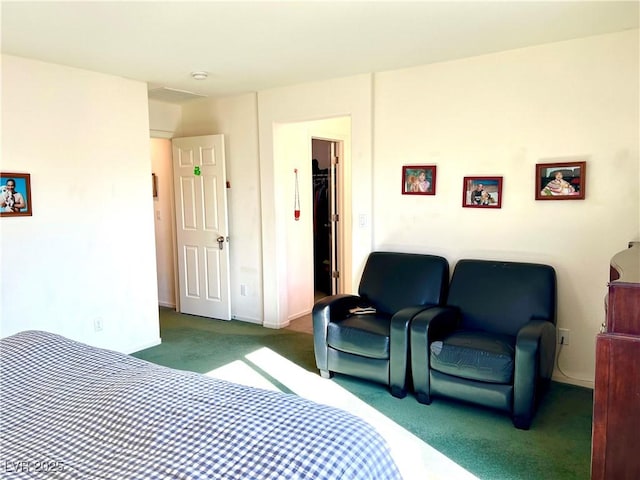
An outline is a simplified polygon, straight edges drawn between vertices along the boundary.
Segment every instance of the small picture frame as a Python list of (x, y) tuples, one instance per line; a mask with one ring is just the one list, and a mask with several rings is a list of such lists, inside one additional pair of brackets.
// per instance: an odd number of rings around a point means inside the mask
[(5, 217), (28, 216), (32, 216), (32, 202), (30, 184), (30, 174), (22, 173), (0, 172), (0, 216)]
[(436, 165), (408, 165), (402, 167), (402, 195), (436, 195)]
[(157, 177), (154, 172), (153, 174), (152, 172), (152, 187), (153, 197), (156, 198), (158, 197), (158, 184)]
[(490, 209), (501, 208), (502, 200), (502, 191), (503, 177), (499, 176), (471, 176), (463, 178), (462, 206), (466, 208), (483, 208)]
[(536, 181), (535, 200), (583, 200), (585, 197), (586, 161), (565, 161), (563, 162), (541, 163), (536, 165)]

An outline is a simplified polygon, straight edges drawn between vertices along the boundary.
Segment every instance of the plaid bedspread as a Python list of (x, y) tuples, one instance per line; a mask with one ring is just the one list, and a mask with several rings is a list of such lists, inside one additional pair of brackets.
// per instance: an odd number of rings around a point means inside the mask
[(383, 440), (373, 428), (360, 419), (342, 410), (317, 404), (297, 396), (247, 387), (193, 373), (169, 369), (124, 354), (88, 346), (47, 332), (27, 331), (0, 340), (0, 477), (10, 479), (100, 479), (117, 480), (192, 479), (257, 480), (261, 479), (392, 480), (401, 478)]

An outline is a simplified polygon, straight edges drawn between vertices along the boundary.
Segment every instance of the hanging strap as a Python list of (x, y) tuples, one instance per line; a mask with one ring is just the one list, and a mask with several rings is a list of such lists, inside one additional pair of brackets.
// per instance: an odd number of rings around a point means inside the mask
[(298, 176), (298, 172), (297, 167), (296, 169), (294, 169), (295, 179), (295, 183), (294, 206), (294, 217), (296, 221), (298, 221), (300, 217), (300, 208), (299, 193)]

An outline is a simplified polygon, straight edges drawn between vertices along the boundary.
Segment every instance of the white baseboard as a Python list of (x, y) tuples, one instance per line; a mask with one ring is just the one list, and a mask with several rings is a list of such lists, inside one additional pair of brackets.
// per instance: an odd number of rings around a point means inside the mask
[(590, 380), (586, 380), (569, 377), (555, 372), (552, 376), (552, 380), (560, 383), (564, 383), (573, 385), (587, 388), (592, 389), (594, 388), (594, 381)]
[(234, 315), (232, 315), (232, 320), (236, 320), (255, 324), (262, 325), (262, 320), (257, 318), (246, 317)]

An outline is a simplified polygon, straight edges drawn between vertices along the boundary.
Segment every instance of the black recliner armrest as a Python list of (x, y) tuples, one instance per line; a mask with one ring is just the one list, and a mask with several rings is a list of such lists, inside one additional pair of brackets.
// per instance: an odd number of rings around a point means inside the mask
[(349, 317), (349, 310), (361, 306), (363, 300), (360, 296), (349, 294), (338, 294), (322, 298), (316, 302), (312, 310), (313, 333), (316, 364), (319, 370), (324, 371), (328, 370), (327, 349), (327, 332), (329, 321), (337, 321)]
[(398, 398), (402, 398), (406, 396), (407, 390), (407, 376), (409, 357), (409, 326), (413, 318), (419, 313), (432, 306), (421, 305), (404, 308), (391, 317), (390, 332), (390, 361), (389, 384), (392, 395)]
[(552, 374), (555, 356), (556, 329), (552, 322), (542, 319), (532, 319), (520, 329), (516, 337), (514, 390), (513, 407), (513, 421), (516, 428), (529, 429), (535, 407), (534, 402), (539, 397), (534, 390), (539, 387), (542, 381), (549, 380)]
[(427, 404), (431, 403), (429, 381), (429, 346), (432, 341), (440, 339), (456, 330), (459, 324), (460, 312), (457, 307), (440, 307), (436, 306), (422, 311), (413, 318), (410, 325), (410, 354), (412, 370), (413, 385), (416, 396), (420, 403)]

